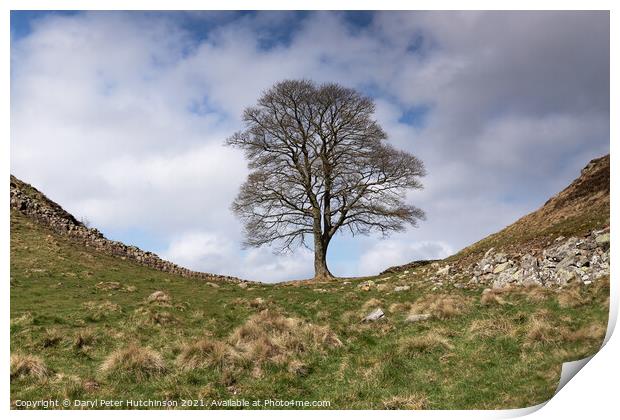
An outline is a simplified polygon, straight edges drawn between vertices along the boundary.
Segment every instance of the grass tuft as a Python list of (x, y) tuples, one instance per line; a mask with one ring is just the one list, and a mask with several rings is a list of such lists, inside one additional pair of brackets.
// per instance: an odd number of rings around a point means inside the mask
[(41, 358), (36, 356), (19, 354), (12, 354), (10, 360), (10, 377), (11, 381), (20, 378), (28, 377), (40, 380), (47, 378), (51, 373), (50, 371)]
[(429, 408), (429, 402), (427, 397), (423, 395), (417, 393), (406, 396), (394, 396), (388, 399), (383, 401), (383, 408), (387, 410), (423, 410)]
[(166, 368), (164, 361), (161, 355), (149, 348), (141, 347), (135, 344), (131, 344), (123, 348), (117, 350), (110, 354), (104, 361), (100, 368), (101, 372), (107, 376), (113, 378), (121, 378), (126, 377), (141, 381), (161, 374), (165, 372)]
[(232, 355), (231, 350), (225, 343), (207, 338), (203, 338), (193, 343), (184, 344), (176, 360), (177, 366), (183, 370), (190, 370), (199, 368), (210, 367), (222, 370), (226, 362)]
[(400, 341), (399, 350), (399, 354), (409, 357), (413, 357), (421, 353), (431, 353), (442, 350), (449, 350), (453, 348), (453, 346), (447, 338), (434, 332), (429, 332), (422, 336), (408, 337)]

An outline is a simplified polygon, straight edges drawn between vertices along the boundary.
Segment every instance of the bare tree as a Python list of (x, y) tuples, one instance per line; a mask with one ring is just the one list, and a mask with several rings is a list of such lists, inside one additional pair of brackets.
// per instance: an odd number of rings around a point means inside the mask
[(417, 220), (425, 218), (423, 211), (405, 202), (406, 190), (423, 188), (418, 178), (425, 175), (423, 163), (416, 157), (385, 144), (386, 134), (373, 118), (375, 107), (373, 101), (354, 90), (335, 84), (318, 85), (308, 80), (287, 80), (278, 83), (262, 94), (256, 106), (248, 107), (243, 114), (245, 129), (227, 139), (226, 144), (242, 149), (249, 162), (250, 173), (231, 208), (243, 222), (246, 237), (245, 246), (257, 247), (267, 244), (279, 244), (281, 252), (302, 245), (309, 247), (308, 238), (313, 238), (315, 277), (332, 277), (326, 262), (327, 249), (335, 233), (341, 229), (349, 230), (351, 234), (367, 234), (374, 230), (386, 235), (394, 231), (403, 231), (406, 224), (416, 225)]

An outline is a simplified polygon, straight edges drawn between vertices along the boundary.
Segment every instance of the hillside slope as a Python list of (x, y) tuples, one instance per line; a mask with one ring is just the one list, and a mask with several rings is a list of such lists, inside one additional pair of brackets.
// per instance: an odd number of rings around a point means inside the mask
[(582, 170), (580, 176), (567, 187), (549, 200), (539, 209), (521, 218), (507, 227), (465, 248), (449, 259), (456, 261), (469, 262), (484, 253), (491, 247), (508, 253), (515, 250), (541, 251), (543, 247), (559, 236), (581, 236), (586, 235), (592, 231), (609, 227), (610, 215), (610, 155), (591, 160)]
[[(79, 236), (91, 232), (34, 192), (25, 208), (12, 192), (10, 278), (10, 399), (12, 408), (35, 408), (34, 401), (69, 400), (71, 405), (48, 408), (83, 408), (79, 401), (95, 401), (95, 408), (112, 408), (100, 402), (119, 399), (121, 408), (238, 408), (243, 401), (260, 403), (246, 408), (292, 408), (282, 401), (327, 401), (329, 405), (312, 405), (305, 408), (362, 409), (482, 409), (527, 407), (550, 399), (558, 384), (562, 362), (588, 357), (599, 349), (606, 330), (609, 303), (608, 234), (598, 232), (576, 242), (570, 238), (543, 249), (543, 261), (559, 246), (570, 264), (588, 262), (587, 270), (567, 263), (564, 269), (578, 276), (561, 288), (543, 287), (535, 282), (526, 287), (504, 287), (491, 290), (484, 281), (471, 281), (472, 272), (458, 269), (452, 261), (439, 261), (377, 277), (336, 281), (277, 284), (199, 280), (152, 267), (135, 258), (125, 258), (96, 243)], [(501, 265), (509, 273), (510, 258), (486, 251), (483, 259), (493, 258), (490, 276)], [(57, 216), (74, 228), (63, 228), (43, 218)], [(540, 266), (541, 271), (559, 272), (556, 267)], [(147, 400), (163, 405), (138, 405)], [(570, 199), (582, 200), (578, 193)]]
[(25, 215), (50, 228), (58, 234), (66, 236), (86, 247), (90, 247), (105, 253), (125, 259), (133, 260), (143, 265), (165, 272), (182, 276), (214, 281), (220, 280), (240, 282), (240, 279), (229, 276), (193, 271), (162, 259), (152, 252), (144, 251), (134, 246), (128, 246), (118, 241), (112, 241), (105, 238), (102, 233), (95, 228), (89, 228), (76, 218), (31, 185), (26, 183), (11, 175), (10, 180), (10, 197), (11, 213), (18, 212)]

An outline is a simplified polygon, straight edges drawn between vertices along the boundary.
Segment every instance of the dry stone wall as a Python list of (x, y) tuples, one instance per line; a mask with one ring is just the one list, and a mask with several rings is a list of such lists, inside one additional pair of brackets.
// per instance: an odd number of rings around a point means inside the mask
[(121, 242), (109, 240), (97, 229), (88, 227), (74, 217), (33, 187), (21, 181), (15, 177), (11, 175), (10, 186), (10, 203), (11, 209), (22, 213), (49, 227), (56, 232), (80, 242), (84, 245), (121, 258), (135, 261), (143, 265), (165, 272), (185, 277), (189, 277), (212, 281), (219, 280), (238, 282), (244, 281), (234, 277), (193, 271), (162, 259), (154, 253), (142, 250), (134, 246), (129, 246)]

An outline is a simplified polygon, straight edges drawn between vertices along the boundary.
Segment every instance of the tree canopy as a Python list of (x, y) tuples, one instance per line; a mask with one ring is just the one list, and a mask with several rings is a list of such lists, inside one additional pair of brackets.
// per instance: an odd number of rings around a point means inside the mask
[(417, 221), (424, 218), (424, 211), (405, 201), (407, 190), (423, 188), (419, 178), (425, 175), (424, 165), (419, 159), (386, 143), (387, 135), (374, 118), (375, 106), (373, 100), (352, 89), (332, 83), (318, 85), (308, 80), (287, 80), (278, 83), (262, 94), (256, 105), (246, 108), (243, 114), (245, 129), (236, 133), (226, 140), (227, 144), (242, 149), (249, 162), (250, 173), (231, 208), (244, 223), (245, 246), (258, 247), (267, 244), (276, 244), (279, 250), (288, 250), (301, 245), (310, 247), (309, 238), (313, 240), (315, 255), (315, 276), (331, 277), (326, 262), (327, 247), (338, 230), (348, 230), (352, 235), (367, 234), (377, 231), (385, 235), (405, 229), (406, 225), (416, 226)]

